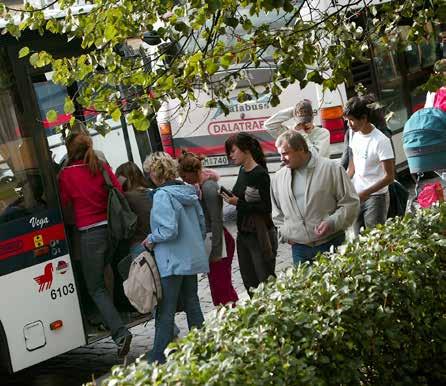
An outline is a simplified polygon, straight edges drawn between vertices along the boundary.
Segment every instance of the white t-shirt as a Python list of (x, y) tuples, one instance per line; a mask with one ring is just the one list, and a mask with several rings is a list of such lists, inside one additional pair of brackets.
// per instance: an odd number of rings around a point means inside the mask
[[(353, 154), (353, 160), (355, 171), (352, 181), (355, 188), (358, 193), (368, 188), (380, 180), (385, 176), (385, 172), (381, 164), (382, 161), (394, 159), (394, 155), (391, 143), (389, 138), (379, 130), (374, 127), (370, 133), (365, 135), (360, 132), (355, 132), (350, 142), (350, 146)], [(373, 195), (384, 194), (389, 190), (387, 186), (373, 193)]]

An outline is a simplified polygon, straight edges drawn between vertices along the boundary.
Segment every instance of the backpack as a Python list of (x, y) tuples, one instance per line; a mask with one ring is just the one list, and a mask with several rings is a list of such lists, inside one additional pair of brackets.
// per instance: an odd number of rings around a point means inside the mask
[(414, 113), (407, 121), (404, 126), (403, 135), (403, 146), (408, 162), (411, 173), (419, 173), (429, 171), (433, 171), (446, 168), (446, 113), (440, 109), (436, 108), (424, 108)]
[(159, 303), (162, 297), (162, 293), (161, 280), (154, 256), (150, 253), (144, 250), (131, 264), (127, 280), (123, 281), (124, 292), (130, 302), (140, 313), (145, 314), (151, 312), (155, 306)]
[(101, 170), (109, 192), (108, 197), (107, 215), (108, 229), (110, 245), (114, 250), (121, 240), (122, 241), (131, 239), (135, 233), (137, 224), (137, 216), (131, 209), (124, 195), (119, 190), (115, 188), (111, 181), (110, 177), (105, 169), (101, 166)]

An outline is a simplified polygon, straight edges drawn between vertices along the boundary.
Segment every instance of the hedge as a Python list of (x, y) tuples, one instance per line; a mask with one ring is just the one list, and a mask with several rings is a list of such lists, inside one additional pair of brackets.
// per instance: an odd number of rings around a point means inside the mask
[(396, 218), (373, 230), (365, 232), (346, 246), (345, 252), (321, 255), (311, 267), (306, 264), (288, 270), (258, 289), (252, 299), (234, 308), (221, 308), (207, 320), (203, 329), (191, 331), (186, 337), (170, 345), (167, 361), (164, 365), (150, 364), (140, 360), (126, 368), (115, 367), (105, 385), (359, 385), (421, 385), (446, 384), (446, 236), (446, 204), (401, 219)]

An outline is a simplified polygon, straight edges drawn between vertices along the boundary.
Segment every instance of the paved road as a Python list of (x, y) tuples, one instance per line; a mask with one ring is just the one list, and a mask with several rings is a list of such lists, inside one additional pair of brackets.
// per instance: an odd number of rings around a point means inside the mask
[[(94, 378), (96, 379), (110, 371), (111, 367), (119, 362), (116, 355), (115, 344), (109, 339), (105, 339), (92, 345), (80, 348), (37, 365), (13, 375), (0, 375), (0, 386), (60, 386), (77, 386)], [(132, 330), (134, 337), (128, 360), (133, 361), (148, 350), (152, 346), (154, 335), (154, 322), (153, 320), (144, 325), (135, 326)], [(204, 314), (209, 314), (214, 308), (211, 299), (207, 276), (199, 276), (199, 292), (200, 300)], [(276, 268), (277, 273), (291, 266), (291, 254), (288, 246), (282, 245), (279, 249)], [(237, 260), (235, 257), (233, 264), (233, 281), (240, 298), (245, 298), (247, 295), (242, 283)], [(187, 332), (186, 314), (182, 313), (176, 316), (176, 321), (181, 330), (180, 336), (184, 336)], [(229, 228), (235, 235), (235, 227), (232, 223)]]

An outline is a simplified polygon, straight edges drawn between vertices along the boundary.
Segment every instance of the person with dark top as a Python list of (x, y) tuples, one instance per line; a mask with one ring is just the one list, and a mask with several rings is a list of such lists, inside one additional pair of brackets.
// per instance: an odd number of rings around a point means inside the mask
[(132, 338), (131, 334), (124, 324), (112, 301), (110, 294), (106, 289), (104, 278), (104, 269), (110, 262), (108, 243), (107, 214), (108, 192), (101, 168), (109, 175), (113, 185), (122, 192), (122, 188), (115, 175), (107, 164), (99, 160), (93, 149), (92, 141), (90, 137), (84, 134), (79, 134), (67, 140), (68, 162), (58, 176), (60, 199), (62, 207), (72, 205), (76, 227), (80, 232), (81, 256), (81, 264), (86, 285), (89, 293), (100, 312), (104, 321), (110, 329), (112, 337), (118, 348), (118, 356), (123, 357), (128, 353)]
[(237, 206), (237, 250), (242, 280), (248, 292), (252, 296), (251, 288), (256, 288), (260, 283), (264, 282), (271, 276), (275, 276), (275, 261), (277, 249), (277, 240), (276, 233), (271, 216), (272, 208), (270, 194), (270, 180), (263, 151), (258, 140), (248, 133), (241, 132), (229, 137), (225, 143), (225, 149), (228, 156), (236, 165), (241, 165), (237, 180), (232, 190), (232, 195), (222, 192), (222, 197), (228, 204)]
[(134, 162), (129, 161), (119, 166), (116, 170), (116, 174), (119, 180), (122, 184), (123, 191), (131, 209), (137, 216), (137, 225), (135, 233), (130, 242), (130, 253), (135, 257), (144, 251), (144, 248), (141, 243), (147, 236), (150, 232), (150, 213), (152, 206), (152, 198), (148, 184), (142, 172)]

